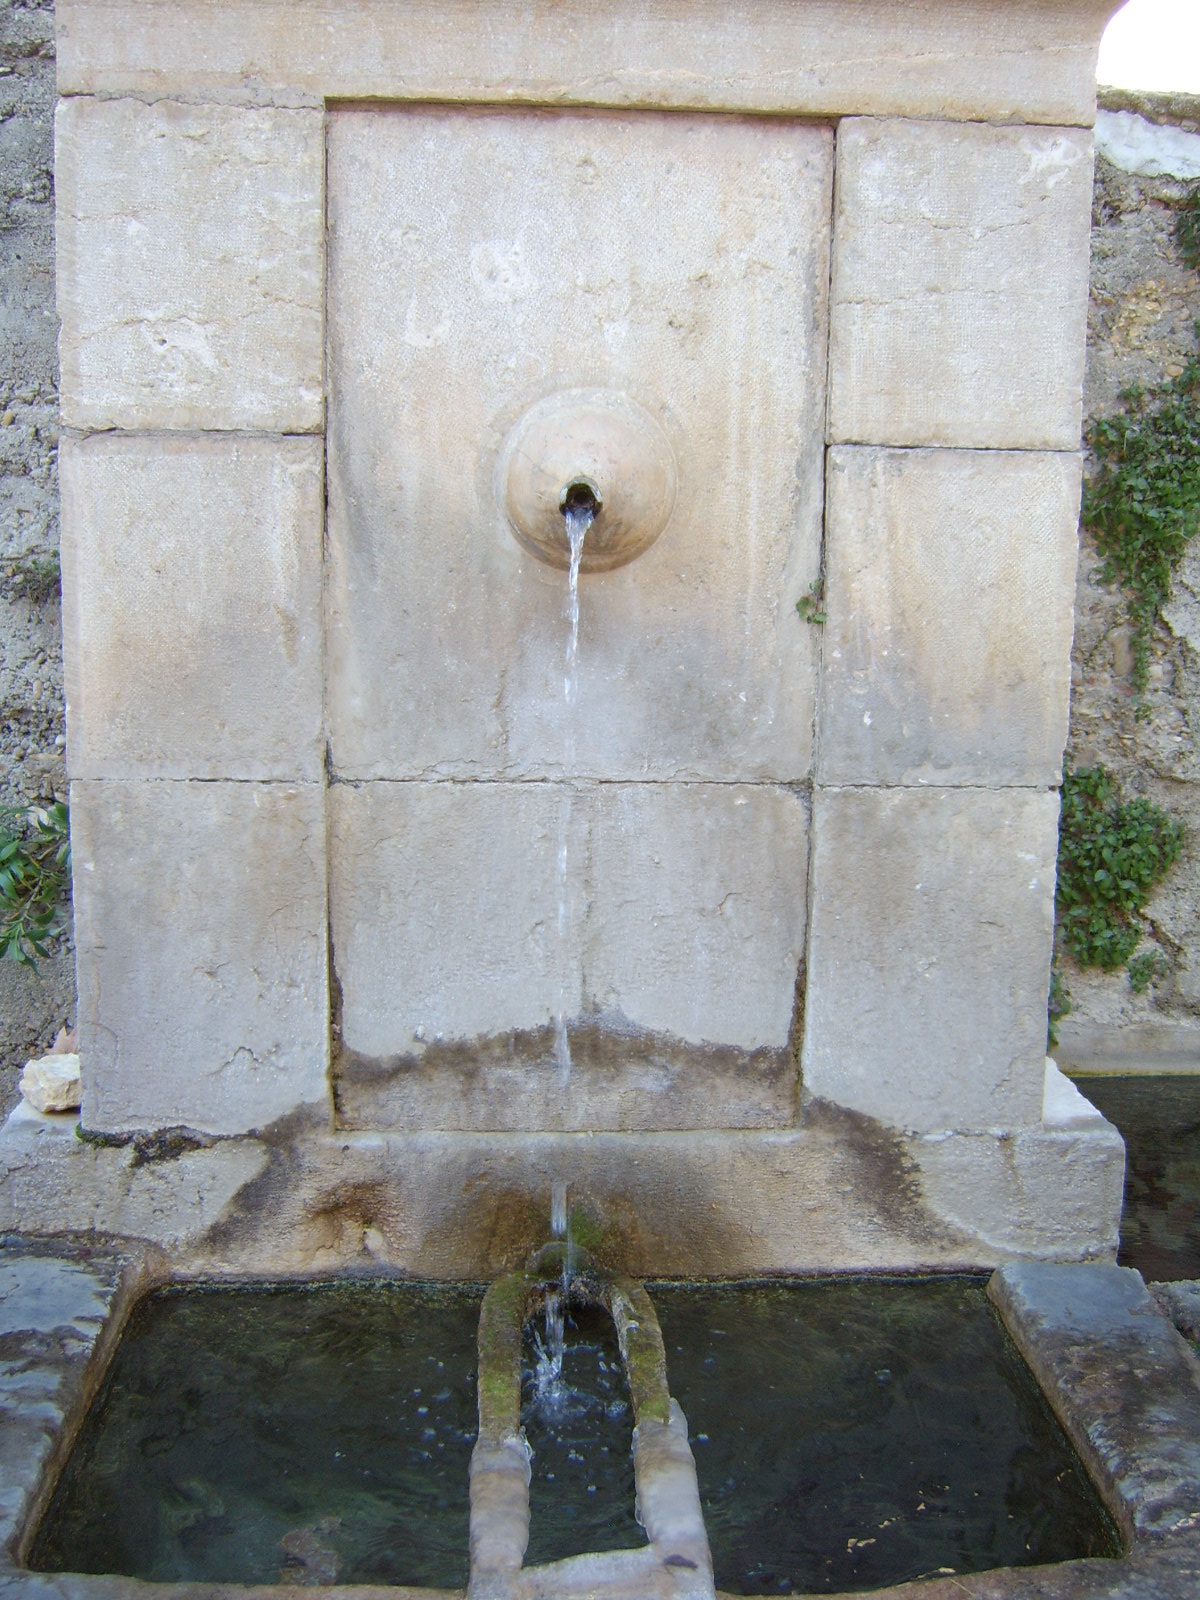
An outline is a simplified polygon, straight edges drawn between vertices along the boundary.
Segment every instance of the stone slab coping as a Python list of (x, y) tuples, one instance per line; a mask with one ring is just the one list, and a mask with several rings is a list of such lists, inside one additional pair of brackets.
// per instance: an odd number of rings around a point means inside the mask
[[(1158, 1313), (1139, 1275), (1126, 1268), (1013, 1263), (994, 1274), (989, 1293), (1125, 1531), (1131, 1545), (1127, 1557), (933, 1579), (873, 1592), (894, 1600), (1167, 1600), (1196, 1600), (1200, 1581), (1200, 1368), (1166, 1318)], [(134, 1303), (168, 1276), (163, 1257), (115, 1242), (28, 1241), (10, 1236), (0, 1239), (0, 1598), (31, 1600), (296, 1600), (293, 1587), (146, 1583), (122, 1577), (30, 1573), (18, 1564)], [(324, 1586), (304, 1592), (340, 1600), (462, 1600), (462, 1590)], [(639, 1579), (602, 1590), (607, 1600), (644, 1600), (652, 1591)], [(549, 1572), (545, 1581), (529, 1587), (528, 1600), (557, 1600), (566, 1592)], [(586, 1565), (578, 1564), (572, 1578), (587, 1579)]]
[(1000, 1267), (989, 1282), (989, 1295), (1128, 1541), (1200, 1528), (1200, 1365), (1133, 1269), (1104, 1265), (1076, 1266), (1021, 1262)]
[(57, 52), (59, 93), (207, 99), (246, 104), (316, 105), (330, 98), (415, 100), (768, 112), (808, 116), (871, 114), (1091, 126), (1098, 41), (1117, 0), (759, 0), (732, 6), (725, 0), (568, 0), (532, 6), (525, 0), (216, 0), (57, 0)]
[(1055, 1050), (1055, 1059), (1059, 1068), (1068, 1075), (1200, 1074), (1200, 1025), (1162, 1021), (1117, 1027), (1077, 1020), (1065, 1019), (1058, 1024), (1059, 1043)]

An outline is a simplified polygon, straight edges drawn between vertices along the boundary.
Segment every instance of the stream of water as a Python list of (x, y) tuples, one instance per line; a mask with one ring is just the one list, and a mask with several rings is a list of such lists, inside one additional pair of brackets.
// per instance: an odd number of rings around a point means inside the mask
[[(569, 632), (565, 654), (563, 686), (566, 709), (566, 726), (564, 742), (564, 774), (568, 781), (575, 767), (575, 713), (580, 605), (579, 600), (579, 577), (585, 537), (595, 517), (593, 506), (585, 504), (570, 504), (563, 511), (570, 554), (568, 593)], [(572, 1064), (567, 1026), (567, 990), (569, 966), (569, 936), (572, 906), (569, 852), (569, 832), (571, 809), (571, 792), (564, 784), (559, 817), (557, 921), (559, 948), (559, 1002), (555, 1030), (554, 1059), (563, 1086), (568, 1081)]]
[(565, 1247), (560, 1285), (547, 1292), (542, 1333), (533, 1332), (534, 1361), (533, 1372), (533, 1388), (536, 1407), (548, 1416), (563, 1415), (571, 1409), (572, 1393), (562, 1375), (566, 1347), (565, 1324), (571, 1290), (571, 1258), (565, 1183), (560, 1180), (552, 1185), (551, 1224), (552, 1241), (562, 1241)]

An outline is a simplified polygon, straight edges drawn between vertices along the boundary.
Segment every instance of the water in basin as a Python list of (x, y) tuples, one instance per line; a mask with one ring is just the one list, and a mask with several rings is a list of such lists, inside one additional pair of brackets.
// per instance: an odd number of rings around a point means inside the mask
[[(171, 1290), (153, 1295), (136, 1310), (38, 1535), (30, 1564), (42, 1570), (123, 1573), (148, 1579), (462, 1586), (468, 1578), (468, 1461), (476, 1430), (476, 1336), (481, 1290), (358, 1281), (338, 1286)], [(1032, 1379), (989, 1308), (982, 1279), (868, 1279), (727, 1285), (656, 1285), (651, 1292), (663, 1329), (670, 1387), (688, 1417), (719, 1590), (744, 1594), (865, 1589), (921, 1576), (1120, 1553), (1116, 1534)], [(568, 1314), (560, 1393), (537, 1398), (537, 1346), (527, 1338), (523, 1420), (533, 1452), (529, 1565), (592, 1550), (634, 1548), (645, 1540), (634, 1518), (630, 1399), (608, 1314), (575, 1307)]]
[(737, 1595), (867, 1589), (920, 1577), (1121, 1553), (1115, 1529), (1027, 1369), (986, 1300), (984, 1279), (891, 1280), (861, 1278), (717, 1287), (650, 1286), (663, 1333), (671, 1390), (688, 1417), (718, 1589)]
[(1088, 1076), (1081, 1085), (1089, 1100), (1118, 1128), (1126, 1142), (1125, 1192), (1120, 1234), (1119, 1264), (1137, 1268), (1148, 1281), (1200, 1278), (1200, 1074), (1124, 1076)]
[(581, 1552), (636, 1548), (647, 1542), (634, 1516), (634, 1475), (631, 1449), (633, 1420), (629, 1390), (611, 1317), (601, 1309), (586, 1306), (572, 1308), (566, 1316), (562, 1368), (559, 1380), (539, 1394), (536, 1380), (537, 1350), (531, 1333), (527, 1338), (528, 1359), (523, 1374), (522, 1422), (532, 1451), (530, 1495), (530, 1540), (525, 1559), (528, 1565), (570, 1557)]
[(146, 1579), (265, 1583), (277, 1581), (461, 1585), (468, 1579), (468, 1462), (476, 1431), (475, 1340), (482, 1290), (362, 1281), (334, 1286), (170, 1290), (153, 1294), (136, 1309), (37, 1537), (30, 1564), (40, 1570), (120, 1573)]

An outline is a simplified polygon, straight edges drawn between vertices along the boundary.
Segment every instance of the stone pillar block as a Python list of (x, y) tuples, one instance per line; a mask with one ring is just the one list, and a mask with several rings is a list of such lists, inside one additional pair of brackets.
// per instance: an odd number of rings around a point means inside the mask
[(1090, 132), (1072, 128), (1016, 127), (884, 119), (845, 119), (838, 130), (832, 275), (829, 428), (831, 441), (876, 444), (1074, 450), (1079, 444), (1088, 283), (1092, 165)]
[(300, 778), (316, 781), (322, 773), (321, 588), (323, 504), (322, 450), (319, 440), (103, 435), (64, 441), (61, 456), (66, 694), (71, 772), (75, 778)]
[[(786, 1124), (794, 1114), (797, 1071), (789, 1040), (804, 937), (808, 806), (793, 790), (757, 785), (375, 783), (331, 788), (331, 928), (342, 999), (339, 1110), (347, 1126), (464, 1128), (757, 1126)], [(555, 1023), (560, 1014), (568, 1025), (574, 1064), (562, 1077), (555, 1066)]]
[(65, 426), (79, 428), (255, 429), (298, 432), (319, 430), (323, 418), (324, 160), (323, 114), (319, 111), (80, 98), (61, 102), (56, 121), (57, 243), (62, 415)]
[(803, 1066), (804, 1086), (813, 1093), (900, 1128), (921, 1132), (1041, 1125), (1057, 833), (1057, 797), (1053, 792), (940, 789), (821, 789), (814, 795), (810, 930)]
[(821, 669), (819, 778), (825, 784), (1051, 785), (1057, 783), (1067, 727), (1080, 476), (1079, 457), (1054, 454), (835, 447), (829, 454), (827, 481), (825, 623)]
[(298, 1108), (327, 1106), (328, 1028), (324, 794), (319, 785), (80, 781), (71, 790), (75, 920), (78, 955), (80, 1048), (84, 1081), (83, 1126), (103, 1132), (179, 1126), (222, 1135), (261, 1129)]

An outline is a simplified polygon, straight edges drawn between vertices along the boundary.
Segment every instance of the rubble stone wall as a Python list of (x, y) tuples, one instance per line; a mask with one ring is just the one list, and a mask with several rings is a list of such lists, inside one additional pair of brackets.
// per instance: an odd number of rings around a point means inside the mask
[[(1161, 950), (1164, 972), (1143, 994), (1132, 992), (1126, 972), (1083, 971), (1063, 962), (1072, 1010), (1060, 1025), (1059, 1059), (1064, 1065), (1200, 1063), (1200, 540), (1194, 540), (1176, 575), (1173, 597), (1155, 631), (1143, 715), (1133, 691), (1131, 640), (1119, 591), (1097, 581), (1097, 550), (1086, 529), (1081, 536), (1077, 584), (1068, 760), (1077, 768), (1102, 764), (1118, 779), (1127, 798), (1144, 795), (1187, 824), (1188, 836), (1182, 855), (1147, 905), (1150, 934), (1138, 951)], [(1121, 390), (1177, 377), (1196, 347), (1200, 316), (1200, 273), (1185, 267), (1173, 237), (1178, 207), (1200, 172), (1200, 99), (1102, 92), (1097, 132), (1085, 416), (1099, 417), (1121, 409)]]
[[(0, 579), (0, 806), (19, 806), (65, 794), (63, 689), (60, 610), (57, 587), (43, 578), (58, 549), (58, 379), (54, 282), (53, 115), (55, 100), (54, 11), (51, 0), (4, 0), (0, 13)], [(0, 1106), (12, 1099), (20, 1066), (74, 1016), (74, 949), (69, 933), (37, 970), (0, 960)]]

